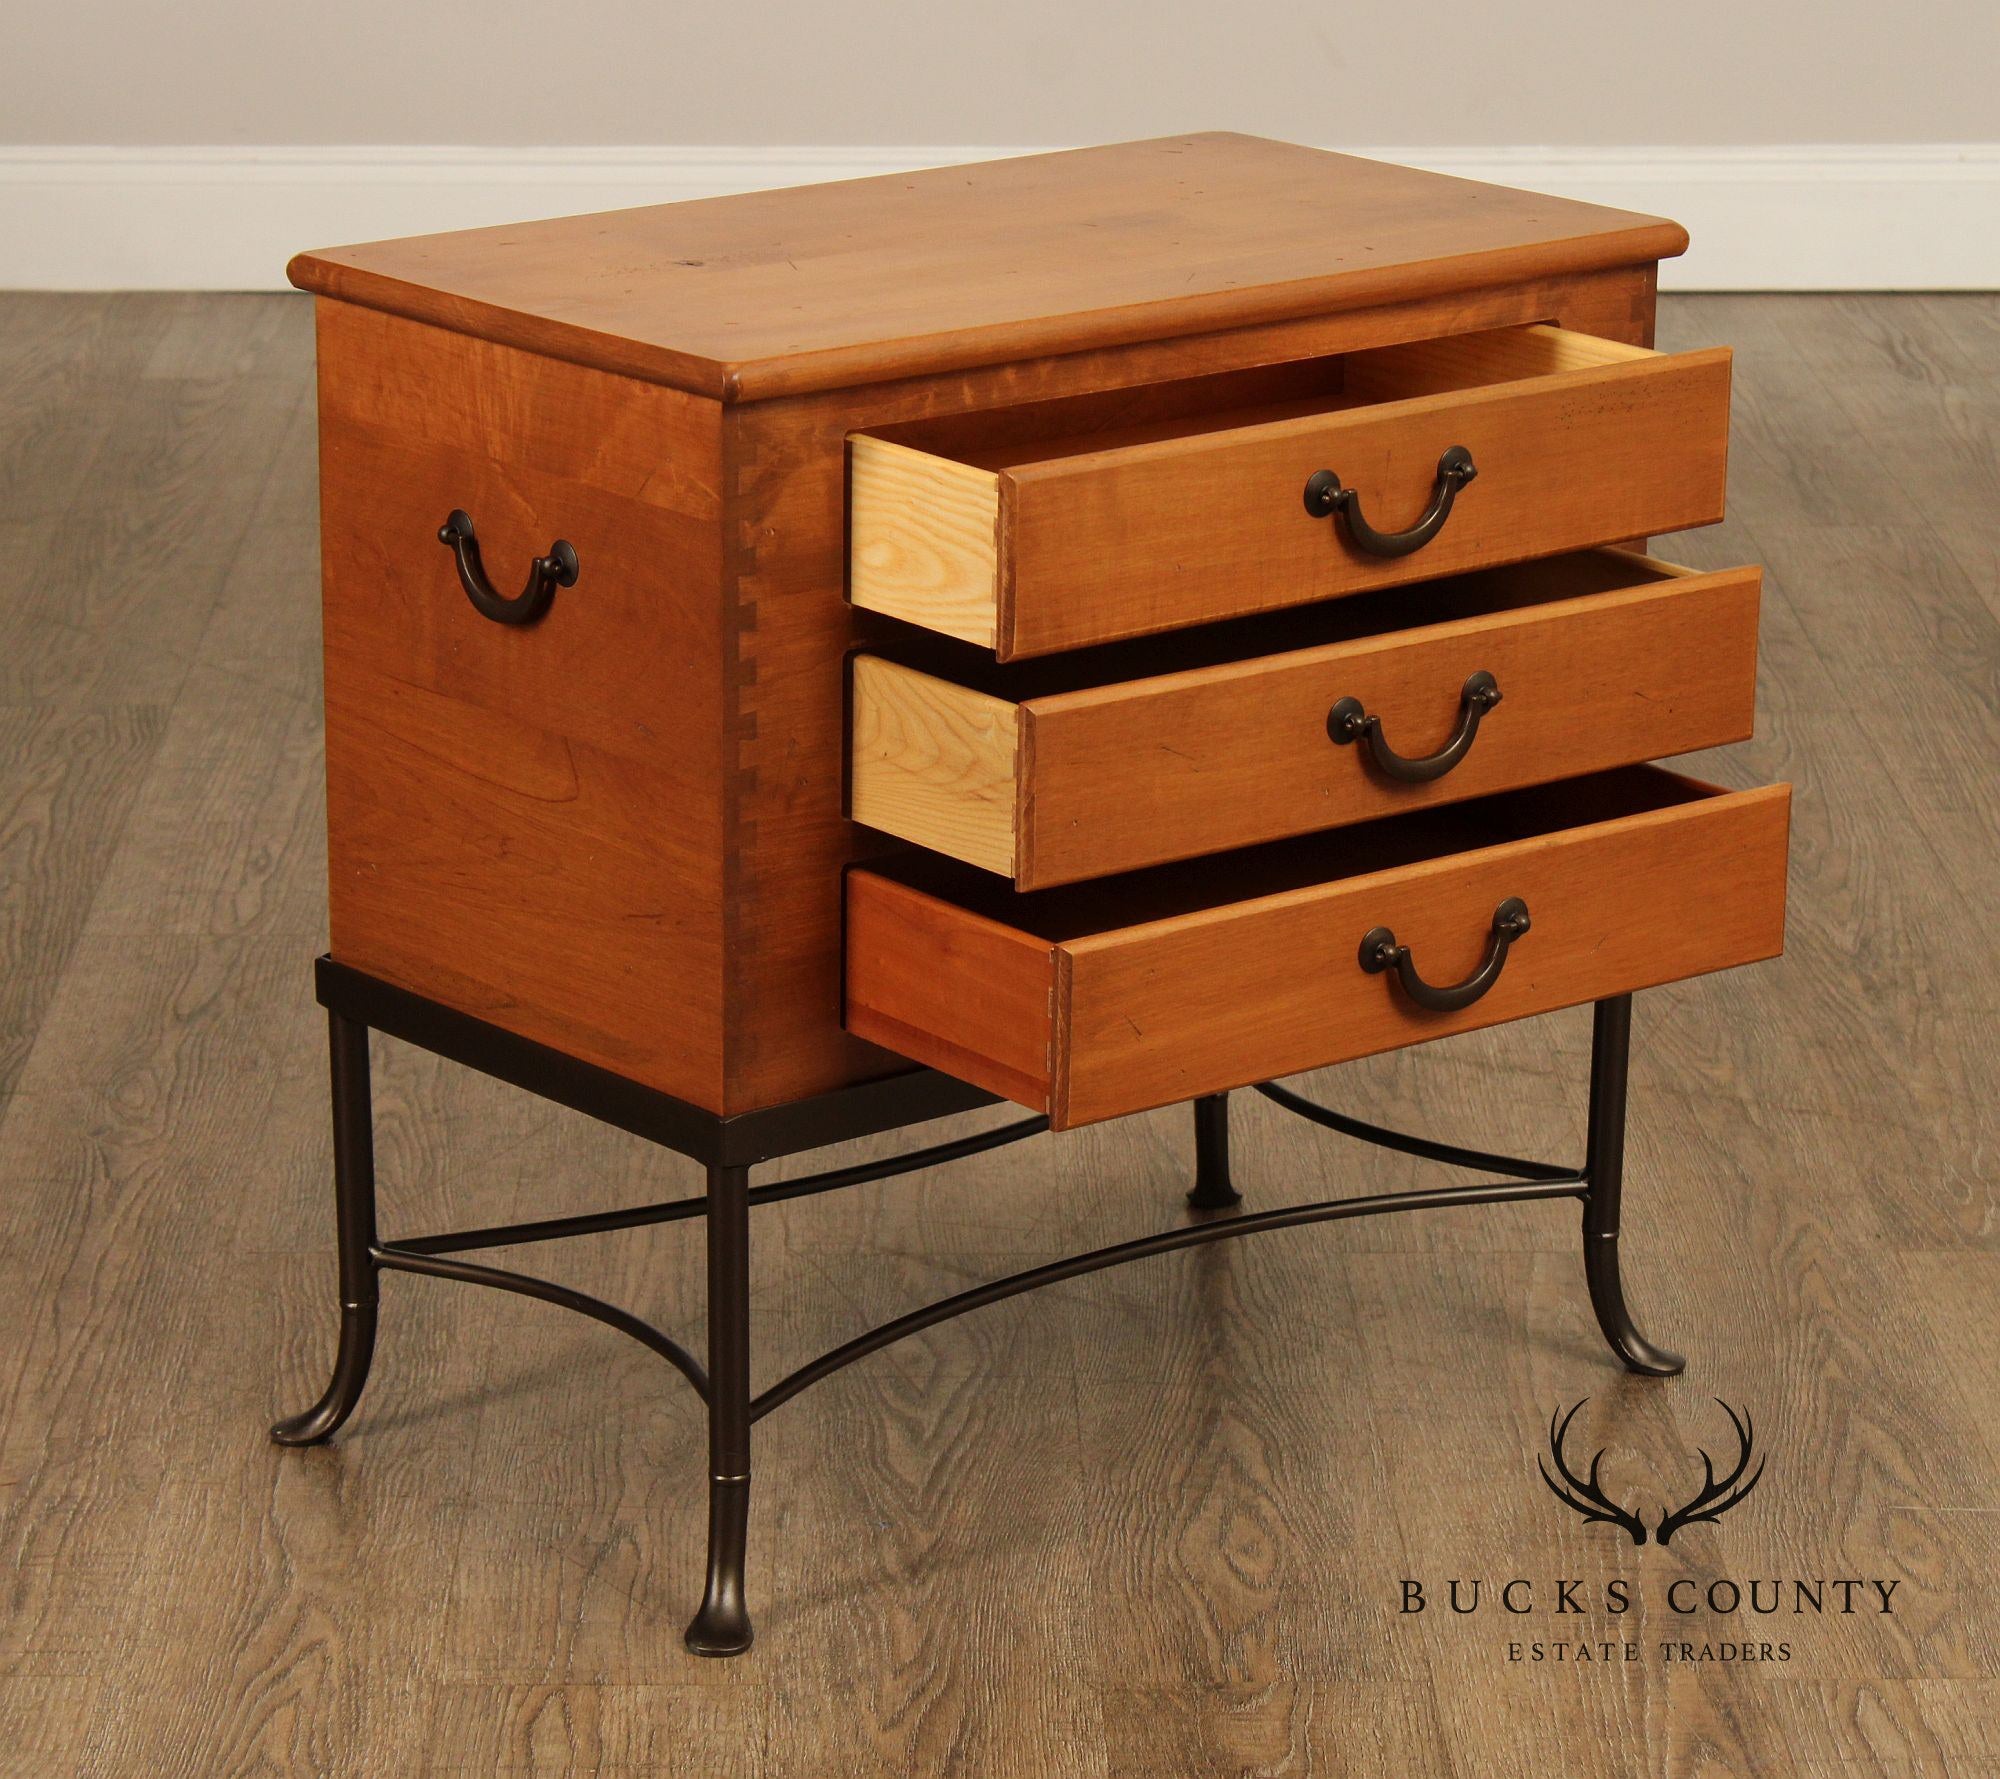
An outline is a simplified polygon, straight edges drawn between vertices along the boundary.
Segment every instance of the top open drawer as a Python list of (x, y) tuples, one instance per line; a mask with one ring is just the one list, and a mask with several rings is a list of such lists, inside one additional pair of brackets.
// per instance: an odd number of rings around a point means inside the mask
[(1723, 513), (1731, 356), (1721, 348), (1670, 356), (1545, 325), (1401, 345), (1254, 371), (850, 437), (850, 597), (855, 604), (996, 650), (1001, 659), (1030, 656), (1713, 522)]

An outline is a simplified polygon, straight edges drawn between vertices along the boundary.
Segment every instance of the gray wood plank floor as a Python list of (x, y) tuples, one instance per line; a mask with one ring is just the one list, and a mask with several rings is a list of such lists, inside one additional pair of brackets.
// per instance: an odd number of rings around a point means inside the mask
[[(323, 943), (310, 314), (291, 297), (0, 298), (0, 1774), (498, 1773), (1023, 1774), (1963, 1773), (2000, 1769), (2000, 1173), (1995, 1148), (2000, 722), (2000, 298), (1670, 299), (1661, 343), (1738, 348), (1730, 521), (1658, 547), (1693, 564), (1767, 563), (1759, 739), (1690, 766), (1734, 785), (1785, 777), (1797, 786), (1789, 956), (1640, 998), (1628, 1192), (1629, 1282), (1643, 1326), (1693, 1358), (1666, 1384), (1617, 1374), (1589, 1323), (1570, 1208), (1516, 1206), (1274, 1235), (1108, 1273), (941, 1327), (844, 1373), (761, 1424), (751, 1572), (760, 1643), (738, 1663), (698, 1664), (679, 1645), (701, 1568), (704, 1452), (694, 1404), (662, 1365), (603, 1330), (526, 1302), (392, 1276), (369, 1399), (331, 1448), (281, 1454), (262, 1429), (322, 1385), (333, 1327), (324, 1059), (308, 964)], [(1100, 1127), (758, 1217), (758, 1375), (930, 1295), (1178, 1216), (1192, 1133), (1184, 1110)], [(490, 1221), (687, 1192), (689, 1165), (396, 1046), (377, 1046), (385, 1229)], [(1579, 1011), (1327, 1073), (1309, 1089), (1364, 1116), (1529, 1154), (1578, 1150), (1588, 1016)], [(1615, 1494), (1649, 1502), (1687, 1487), (1727, 1399), (1753, 1410), (1770, 1471), (1727, 1520), (1639, 1550), (1557, 1508), (1534, 1469), (1551, 1408), (1584, 1396)], [(533, 1262), (700, 1340), (700, 1236), (688, 1225), (569, 1243)], [(1440, 1177), (1238, 1100), (1239, 1174), (1254, 1204)], [(1894, 1610), (1772, 1618), (1669, 1611), (1668, 1584), (1759, 1577), (1894, 1579)], [(1554, 1580), (1623, 1577), (1643, 1601), (1627, 1616), (1551, 1617)], [(1401, 1579), (1487, 1579), (1481, 1612), (1400, 1614)], [(1510, 1639), (1633, 1639), (1639, 1660), (1509, 1662)], [(1660, 1645), (1782, 1640), (1789, 1660), (1664, 1660)], [(1490, 1589), (1531, 1577), (1542, 1612), (1509, 1620)]]

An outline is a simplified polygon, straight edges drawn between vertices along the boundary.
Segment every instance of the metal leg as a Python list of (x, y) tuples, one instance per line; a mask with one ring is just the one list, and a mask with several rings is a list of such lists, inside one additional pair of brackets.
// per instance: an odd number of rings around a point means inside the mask
[(270, 1437), (283, 1446), (305, 1446), (326, 1440), (344, 1423), (358, 1402), (369, 1372), (377, 1326), (378, 1276), (373, 1254), (376, 1243), (375, 1190), (369, 1062), (369, 1027), (329, 1010), (340, 1321), (338, 1352), (332, 1378), (320, 1400), (307, 1410), (273, 1425)]
[(1221, 1210), (1241, 1203), (1241, 1195), (1234, 1187), (1231, 1172), (1228, 1121), (1228, 1093), (1200, 1097), (1193, 1101), (1196, 1136), (1196, 1182), (1186, 1198), (1190, 1207), (1200, 1210)]
[(727, 1656), (746, 1650), (753, 1640), (744, 1583), (750, 1482), (750, 1424), (748, 1168), (710, 1165), (706, 1209), (710, 1458), (711, 1464), (708, 1567), (703, 1603), (684, 1635), (688, 1648), (701, 1656)]
[(1630, 994), (1597, 1002), (1594, 1011), (1583, 1226), (1584, 1259), (1591, 1302), (1606, 1341), (1629, 1370), (1645, 1375), (1666, 1376), (1680, 1372), (1686, 1363), (1682, 1356), (1653, 1344), (1637, 1331), (1623, 1297), (1618, 1250), (1632, 1001)]

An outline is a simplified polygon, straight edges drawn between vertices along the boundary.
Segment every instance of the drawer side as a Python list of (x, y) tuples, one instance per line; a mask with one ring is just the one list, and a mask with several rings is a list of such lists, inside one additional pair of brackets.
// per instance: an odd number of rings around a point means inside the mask
[(850, 601), (855, 604), (991, 649), (997, 640), (999, 485), (994, 473), (882, 439), (859, 434), (849, 441)]
[(876, 656), (862, 654), (852, 659), (850, 814), (854, 820), (1004, 875), (1015, 872), (1021, 711), (1018, 705)]
[(984, 916), (867, 871), (854, 869), (847, 876), (845, 1024), (855, 1035), (1035, 1109), (1048, 1110), (1056, 1047), (1057, 959), (1050, 944)]

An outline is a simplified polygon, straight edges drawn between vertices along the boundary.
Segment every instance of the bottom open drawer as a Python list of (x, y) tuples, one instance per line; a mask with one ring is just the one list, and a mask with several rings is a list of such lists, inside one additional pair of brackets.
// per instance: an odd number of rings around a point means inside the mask
[(1061, 1129), (1776, 955), (1782, 949), (1790, 787), (1729, 792), (1653, 767), (1632, 767), (1187, 863), (1042, 892), (1015, 894), (982, 872), (926, 854), (850, 871), (847, 884), (846, 1023), (857, 1035), (1046, 1113)]

